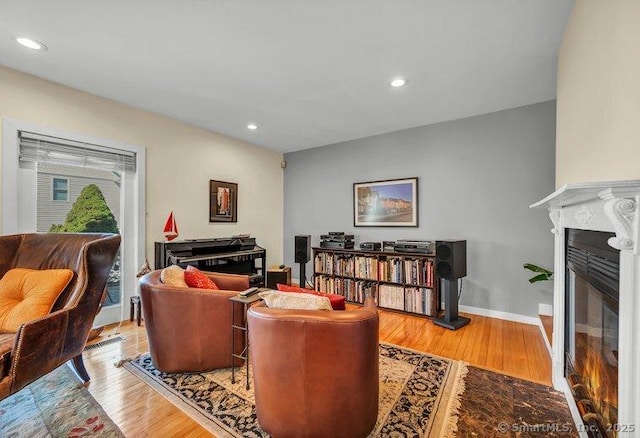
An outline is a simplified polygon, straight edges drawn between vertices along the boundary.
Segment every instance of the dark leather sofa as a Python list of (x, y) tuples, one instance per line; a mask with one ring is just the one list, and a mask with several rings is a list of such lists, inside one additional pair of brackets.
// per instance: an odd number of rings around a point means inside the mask
[(274, 438), (299, 437), (366, 437), (375, 426), (378, 413), (379, 382), (378, 315), (373, 298), (367, 298), (363, 309), (340, 311), (291, 310), (267, 308), (263, 305), (252, 306), (247, 312), (257, 415), (260, 426)]
[(0, 236), (0, 278), (11, 268), (48, 269), (70, 268), (74, 273), (70, 282), (56, 301), (50, 314), (22, 325), (16, 333), (0, 333), (0, 399), (7, 397), (71, 359), (76, 373), (87, 383), (89, 378), (82, 360), (82, 353), (96, 315), (99, 310), (108, 277), (120, 245), (120, 236), (111, 234), (72, 234), (60, 233), (42, 234), (35, 233)]

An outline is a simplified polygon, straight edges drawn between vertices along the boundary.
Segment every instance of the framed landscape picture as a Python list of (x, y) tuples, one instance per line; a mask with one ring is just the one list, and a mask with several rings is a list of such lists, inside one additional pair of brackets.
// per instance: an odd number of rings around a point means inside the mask
[(212, 180), (210, 180), (210, 215), (209, 222), (237, 222), (237, 201), (238, 185), (234, 183)]
[(355, 183), (353, 185), (354, 213), (354, 226), (381, 226), (404, 227), (418, 227), (418, 177), (411, 178)]

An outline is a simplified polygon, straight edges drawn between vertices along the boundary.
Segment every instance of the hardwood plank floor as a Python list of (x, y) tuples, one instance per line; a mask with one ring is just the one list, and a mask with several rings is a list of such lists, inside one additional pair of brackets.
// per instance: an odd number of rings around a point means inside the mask
[[(471, 318), (470, 324), (454, 332), (435, 325), (428, 319), (395, 312), (380, 310), (380, 341), (399, 345), (435, 355), (464, 361), (478, 367), (547, 385), (551, 385), (551, 361), (541, 333), (537, 326), (517, 323), (473, 315), (463, 315)], [(185, 414), (139, 379), (123, 368), (118, 368), (113, 365), (122, 359), (149, 351), (144, 325), (140, 327), (127, 321), (120, 326), (108, 326), (94, 342), (100, 342), (121, 334), (125, 340), (84, 352), (85, 365), (92, 379), (88, 389), (126, 436), (131, 437), (163, 436), (204, 437), (211, 435)]]

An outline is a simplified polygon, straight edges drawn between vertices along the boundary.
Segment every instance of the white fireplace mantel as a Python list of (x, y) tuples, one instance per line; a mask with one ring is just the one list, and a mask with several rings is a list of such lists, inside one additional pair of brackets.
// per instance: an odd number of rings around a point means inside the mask
[(554, 387), (567, 395), (574, 418), (578, 421), (580, 417), (572, 400), (570, 388), (564, 377), (565, 260), (565, 230), (569, 228), (610, 232), (616, 233), (607, 243), (620, 251), (619, 339), (618, 398), (618, 418), (620, 430), (619, 436), (638, 436), (640, 432), (640, 208), (640, 180), (569, 184), (564, 186), (542, 200), (532, 205), (531, 208), (547, 208), (553, 225), (552, 231), (555, 235), (554, 253), (554, 309), (552, 375)]

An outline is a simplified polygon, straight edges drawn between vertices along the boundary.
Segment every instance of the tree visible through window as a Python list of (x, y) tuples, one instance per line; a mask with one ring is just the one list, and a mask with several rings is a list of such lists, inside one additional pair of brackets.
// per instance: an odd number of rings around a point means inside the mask
[[(82, 233), (97, 232), (114, 233), (119, 234), (117, 223), (114, 216), (106, 202), (104, 197), (99, 187), (95, 184), (91, 184), (84, 187), (69, 211), (63, 224), (53, 224), (48, 231), (54, 233), (65, 232)], [(114, 266), (109, 276), (107, 286), (107, 297), (104, 305), (115, 304), (119, 302), (121, 272), (120, 271), (120, 253), (118, 253)]]

